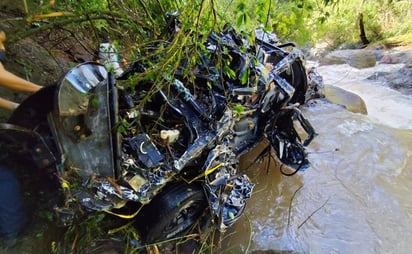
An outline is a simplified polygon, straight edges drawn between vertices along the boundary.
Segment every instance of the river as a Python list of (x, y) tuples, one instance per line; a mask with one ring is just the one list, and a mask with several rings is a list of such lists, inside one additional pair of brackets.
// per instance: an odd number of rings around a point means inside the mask
[[(279, 173), (279, 164), (267, 158), (255, 167), (246, 170), (256, 184), (253, 196), (249, 201), (244, 215), (226, 234), (222, 245), (224, 253), (260, 253), (264, 250), (270, 253), (409, 253), (412, 248), (412, 197), (410, 190), (412, 183), (412, 97), (403, 95), (385, 86), (366, 79), (375, 72), (400, 67), (400, 65), (378, 65), (372, 68), (359, 70), (346, 65), (318, 66), (319, 73), (323, 76), (325, 85), (334, 85), (357, 94), (365, 101), (368, 111), (368, 115), (353, 113), (340, 106), (321, 99), (303, 109), (303, 113), (312, 123), (318, 134), (308, 148), (311, 167), (293, 176), (284, 176)], [(246, 166), (252, 156), (247, 156), (242, 162)]]

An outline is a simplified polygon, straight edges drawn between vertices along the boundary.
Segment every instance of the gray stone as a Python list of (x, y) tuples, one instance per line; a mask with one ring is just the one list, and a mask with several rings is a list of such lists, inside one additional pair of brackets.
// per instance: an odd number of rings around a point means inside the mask
[[(405, 65), (405, 66), (400, 68), (400, 69), (395, 71), (381, 72), (377, 72), (370, 76), (368, 79), (383, 83), (391, 88), (400, 92), (407, 95), (412, 95), (412, 66)], [(404, 60), (407, 61), (407, 59)]]
[(320, 62), (321, 65), (328, 65), (343, 64), (345, 63), (351, 66), (359, 69), (372, 67), (376, 65), (376, 55), (372, 50), (360, 49), (358, 50), (338, 50), (331, 52), (324, 57)]
[(395, 51), (397, 50), (393, 51), (390, 51), (386, 52), (380, 60), (380, 63), (389, 64), (393, 64), (404, 63), (408, 65), (412, 62), (412, 50), (400, 51)]

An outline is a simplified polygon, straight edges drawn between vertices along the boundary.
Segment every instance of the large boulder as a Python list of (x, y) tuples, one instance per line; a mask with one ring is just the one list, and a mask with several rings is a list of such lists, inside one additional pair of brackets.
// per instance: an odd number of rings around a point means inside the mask
[(333, 51), (328, 54), (320, 60), (320, 65), (324, 65), (349, 64), (351, 66), (359, 69), (372, 67), (376, 65), (377, 60), (375, 52), (371, 50), (362, 49), (352, 50), (339, 50)]
[(367, 114), (367, 108), (365, 103), (362, 98), (358, 95), (336, 86), (330, 85), (325, 85), (324, 90), (325, 98), (331, 102), (340, 105), (344, 107), (349, 111), (356, 113)]

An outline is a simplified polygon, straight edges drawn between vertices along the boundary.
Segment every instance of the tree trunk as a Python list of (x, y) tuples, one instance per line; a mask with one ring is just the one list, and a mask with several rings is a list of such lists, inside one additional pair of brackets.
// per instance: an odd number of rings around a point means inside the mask
[(363, 13), (359, 13), (358, 18), (358, 23), (360, 31), (360, 38), (363, 45), (368, 45), (370, 43), (366, 36), (365, 30), (364, 28), (363, 17)]

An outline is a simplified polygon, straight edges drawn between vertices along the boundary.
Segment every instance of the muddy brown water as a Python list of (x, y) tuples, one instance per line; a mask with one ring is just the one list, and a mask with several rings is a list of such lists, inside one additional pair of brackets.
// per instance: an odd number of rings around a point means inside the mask
[[(360, 95), (365, 101), (369, 114), (365, 115), (350, 112), (340, 106), (323, 101), (319, 101), (303, 110), (304, 114), (311, 122), (317, 131), (318, 135), (308, 148), (311, 164), (310, 168), (293, 176), (284, 176), (279, 173), (279, 165), (272, 161), (267, 174), (267, 160), (247, 170), (256, 184), (254, 195), (248, 202), (244, 217), (228, 231), (223, 246), (226, 253), (251, 253), (258, 250), (269, 250), (275, 253), (408, 253), (412, 248), (412, 196), (410, 192), (412, 184), (412, 98), (388, 89), (383, 85), (373, 83), (363, 79), (378, 69), (387, 68), (396, 68), (400, 66), (379, 66), (359, 71), (346, 65), (319, 67), (319, 72), (324, 76), (325, 84), (333, 84)], [(247, 165), (248, 155), (242, 162)]]

